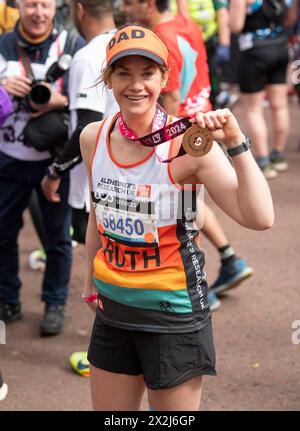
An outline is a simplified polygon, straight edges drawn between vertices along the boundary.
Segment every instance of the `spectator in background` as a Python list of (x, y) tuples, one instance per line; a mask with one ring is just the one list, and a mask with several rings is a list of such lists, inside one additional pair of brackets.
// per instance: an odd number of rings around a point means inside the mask
[(230, 97), (229, 93), (224, 91), (221, 94), (220, 82), (222, 82), (223, 73), (222, 72), (223, 65), (229, 62), (230, 58), (230, 34), (229, 23), (228, 0), (171, 0), (172, 10), (176, 10), (176, 5), (178, 13), (186, 16), (190, 16), (200, 27), (202, 31), (206, 49), (211, 83), (211, 91), (210, 98), (213, 108), (224, 107), (229, 101)]
[[(5, 34), (0, 40), (0, 67), (1, 83), (12, 98), (13, 102), (13, 111), (0, 130), (0, 312), (0, 319), (7, 322), (21, 319), (21, 307), (19, 295), (21, 284), (18, 274), (19, 270), (18, 257), (18, 235), (23, 223), (22, 216), (24, 210), (27, 206), (33, 189), (37, 191), (46, 233), (46, 248), (47, 260), (42, 289), (42, 299), (45, 304), (45, 311), (40, 327), (41, 335), (53, 335), (62, 332), (64, 323), (64, 311), (67, 298), (71, 264), (71, 248), (70, 227), (71, 213), (67, 201), (69, 189), (69, 178), (67, 173), (61, 180), (60, 191), (61, 201), (58, 205), (50, 202), (45, 199), (40, 188), (40, 183), (47, 167), (51, 162), (51, 154), (47, 151), (40, 152), (30, 142), (24, 141), (23, 129), (30, 120), (33, 108), (25, 101), (31, 89), (31, 80), (25, 73), (26, 67), (22, 65), (26, 58), (30, 62), (35, 78), (44, 79), (46, 71), (52, 63), (56, 61), (70, 42), (70, 38), (67, 32), (52, 22), (55, 15), (55, 0), (19, 0), (20, 19), (12, 32)], [(68, 106), (66, 77), (50, 86), (51, 97), (48, 103), (39, 107), (35, 105), (35, 116), (41, 116), (51, 111), (64, 109)], [(83, 42), (77, 41), (77, 47), (83, 46)], [(24, 54), (20, 61), (20, 52)], [(51, 124), (48, 131), (51, 135)]]
[(19, 12), (17, 8), (14, 0), (0, 0), (0, 36), (10, 31), (14, 28), (16, 22), (19, 18)]

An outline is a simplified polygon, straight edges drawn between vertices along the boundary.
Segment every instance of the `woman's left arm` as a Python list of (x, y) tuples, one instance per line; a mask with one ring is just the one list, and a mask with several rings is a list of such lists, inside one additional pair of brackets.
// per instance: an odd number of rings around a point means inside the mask
[[(232, 165), (216, 142), (213, 147), (209, 154), (199, 160), (199, 169), (196, 175), (198, 180), (204, 184), (215, 203), (237, 222), (245, 227), (257, 230), (262, 230), (272, 227), (274, 220), (274, 213), (272, 199), (269, 187), (263, 175), (250, 151), (243, 152), (236, 156), (232, 157)], [(214, 140), (224, 144), (227, 149), (231, 149), (239, 145), (245, 141), (245, 137), (241, 131), (236, 119), (228, 109), (223, 109), (204, 114), (197, 114), (197, 121), (200, 127), (207, 127), (212, 131)]]

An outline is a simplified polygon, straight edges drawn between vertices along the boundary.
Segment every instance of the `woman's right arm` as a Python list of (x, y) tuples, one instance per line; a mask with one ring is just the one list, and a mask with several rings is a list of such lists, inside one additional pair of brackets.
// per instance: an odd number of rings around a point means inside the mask
[(285, 22), (285, 26), (286, 26), (290, 27), (295, 25), (297, 21), (298, 16), (299, 0), (293, 0), (293, 2), (288, 10), (286, 14)]
[[(85, 275), (83, 293), (84, 297), (86, 298), (97, 293), (93, 281), (94, 268), (93, 263), (97, 252), (101, 246), (101, 242), (97, 226), (95, 212), (92, 202), (91, 203), (86, 237), (85, 260)], [(100, 121), (95, 123), (91, 123), (85, 127), (80, 136), (80, 145), (82, 157), (86, 167), (89, 184), (90, 193), (92, 189), (92, 183), (90, 173), (90, 167), (91, 165), (94, 147), (96, 143), (96, 139), (100, 124)], [(96, 311), (97, 301), (87, 303), (93, 311)]]
[(243, 28), (245, 23), (246, 13), (246, 6), (248, 2), (247, 0), (232, 0), (230, 1), (229, 12), (229, 26), (232, 33), (240, 33)]

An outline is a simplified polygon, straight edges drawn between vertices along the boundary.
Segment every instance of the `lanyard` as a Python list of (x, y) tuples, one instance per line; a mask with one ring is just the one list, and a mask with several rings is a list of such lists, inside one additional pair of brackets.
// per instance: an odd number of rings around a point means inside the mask
[[(163, 143), (171, 140), (179, 136), (187, 131), (192, 125), (190, 121), (190, 117), (186, 117), (182, 118), (167, 126), (165, 126), (167, 118), (166, 112), (157, 104), (155, 114), (152, 123), (152, 133), (139, 138), (137, 136), (133, 131), (128, 128), (125, 122), (121, 112), (118, 115), (118, 121), (120, 133), (126, 138), (138, 142), (147, 147), (154, 147)], [(187, 154), (186, 150), (181, 145), (180, 149), (176, 156), (169, 159), (163, 160), (159, 157), (158, 158), (160, 162), (165, 163), (169, 163), (176, 158)]]

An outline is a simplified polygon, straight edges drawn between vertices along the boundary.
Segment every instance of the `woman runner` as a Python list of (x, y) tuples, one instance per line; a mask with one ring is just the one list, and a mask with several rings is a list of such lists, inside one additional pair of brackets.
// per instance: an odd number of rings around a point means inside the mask
[(263, 230), (272, 226), (274, 217), (272, 201), (268, 186), (249, 149), (249, 140), (243, 135), (233, 114), (227, 109), (197, 114), (196, 121), (203, 133), (211, 133), (214, 140), (223, 143), (232, 158), (232, 165), (215, 141), (206, 156), (196, 157), (182, 153), (182, 130), (190, 125), (188, 118), (178, 121), (165, 113), (156, 102), (168, 78), (168, 51), (162, 40), (153, 32), (140, 26), (127, 26), (117, 32), (107, 46), (107, 64), (102, 77), (108, 88), (112, 88), (121, 112), (87, 126), (81, 134), (81, 150), (89, 176), (92, 203), (86, 239), (86, 274), (83, 298), (96, 314), (89, 350), (92, 401), (95, 410), (138, 410), (146, 386), (150, 409), (185, 411), (200, 409), (202, 375), (215, 375), (215, 356), (205, 276), (203, 271), (204, 255), (195, 242), (198, 232), (192, 223), (196, 213), (195, 204), (200, 183), (204, 185), (216, 203), (239, 224), (255, 230)]

